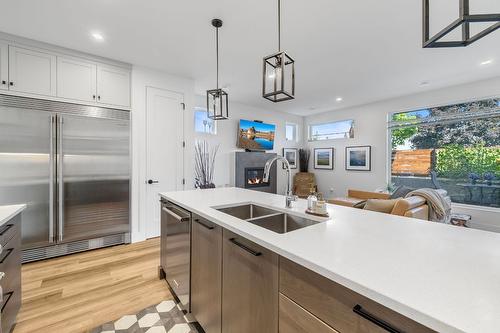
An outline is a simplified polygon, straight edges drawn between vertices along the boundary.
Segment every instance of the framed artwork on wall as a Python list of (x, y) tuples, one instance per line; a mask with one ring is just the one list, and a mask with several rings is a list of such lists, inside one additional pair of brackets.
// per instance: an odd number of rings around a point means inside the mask
[(345, 169), (351, 171), (371, 171), (371, 146), (352, 146), (350, 147), (346, 147), (345, 160)]
[[(295, 148), (283, 148), (283, 156), (289, 163), (291, 169), (296, 169), (297, 167), (298, 160), (297, 156), (298, 154), (298, 150)], [(283, 167), (285, 170), (285, 166), (283, 162)]]
[(314, 151), (314, 168), (316, 169), (320, 169), (333, 170), (334, 166), (334, 148), (315, 148)]

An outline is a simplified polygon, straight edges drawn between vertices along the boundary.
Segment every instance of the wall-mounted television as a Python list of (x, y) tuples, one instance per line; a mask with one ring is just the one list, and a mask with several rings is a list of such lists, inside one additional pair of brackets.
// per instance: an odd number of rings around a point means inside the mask
[(241, 119), (239, 124), (238, 135), (238, 147), (249, 150), (273, 150), (274, 146), (275, 133), (276, 127), (274, 124), (268, 124), (261, 122), (257, 121), (253, 121)]

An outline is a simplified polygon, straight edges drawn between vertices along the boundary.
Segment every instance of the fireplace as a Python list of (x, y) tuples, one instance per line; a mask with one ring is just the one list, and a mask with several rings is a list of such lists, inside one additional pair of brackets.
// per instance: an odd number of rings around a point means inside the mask
[(277, 185), (276, 181), (277, 177), (277, 172), (276, 163), (271, 168), (270, 173), (269, 182), (265, 183), (263, 181), (264, 165), (270, 159), (271, 159), (277, 156), (273, 153), (257, 152), (235, 152), (235, 186), (238, 187), (264, 192), (277, 193)]
[(269, 184), (264, 182), (263, 180), (264, 176), (264, 168), (245, 168), (245, 188), (265, 187), (269, 186)]

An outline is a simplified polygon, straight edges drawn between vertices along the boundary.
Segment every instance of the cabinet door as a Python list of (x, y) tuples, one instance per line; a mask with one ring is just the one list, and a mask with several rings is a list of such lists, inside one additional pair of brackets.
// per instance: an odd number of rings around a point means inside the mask
[(109, 66), (97, 66), (97, 92), (98, 103), (117, 106), (128, 107), (130, 106), (130, 71), (124, 68)]
[(51, 96), (56, 96), (56, 56), (51, 54), (28, 49), (21, 48), (13, 46), (9, 46), (9, 90), (27, 93)]
[(57, 95), (58, 97), (89, 102), (92, 102), (96, 100), (96, 88), (97, 66), (92, 63), (74, 59), (62, 57), (57, 57)]
[(193, 315), (203, 328), (206, 333), (221, 333), (221, 327), (222, 267), (222, 228), (214, 224), (207, 220), (195, 215), (193, 218), (192, 228), (191, 269), (191, 310)]
[(7, 90), (8, 88), (8, 45), (5, 43), (0, 41), (0, 90)]
[(253, 333), (257, 332), (266, 333), (278, 333), (278, 255), (250, 241), (227, 230), (223, 230), (223, 286), (222, 309), (222, 332), (227, 333)]

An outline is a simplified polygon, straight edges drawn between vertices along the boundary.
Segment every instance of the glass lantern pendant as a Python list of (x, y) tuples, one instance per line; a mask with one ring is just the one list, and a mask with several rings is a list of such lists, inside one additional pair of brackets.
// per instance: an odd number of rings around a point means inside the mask
[(229, 118), (228, 113), (228, 94), (223, 89), (219, 88), (219, 41), (218, 32), (223, 23), (221, 19), (213, 19), (212, 24), (216, 29), (216, 89), (207, 90), (207, 114), (208, 118), (215, 120), (224, 120)]
[(273, 102), (279, 102), (294, 99), (295, 97), (295, 62), (287, 53), (281, 50), (281, 0), (278, 0), (278, 52), (263, 58), (263, 97)]

